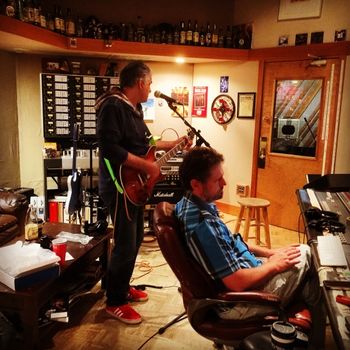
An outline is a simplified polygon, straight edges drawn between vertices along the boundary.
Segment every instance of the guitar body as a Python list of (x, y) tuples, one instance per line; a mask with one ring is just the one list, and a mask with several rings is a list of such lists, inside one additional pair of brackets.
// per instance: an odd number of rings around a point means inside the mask
[[(161, 174), (156, 180), (151, 183), (148, 178), (147, 174), (129, 167), (122, 165), (119, 170), (120, 174), (121, 184), (123, 186), (124, 192), (127, 197), (129, 201), (135, 205), (140, 206), (144, 205), (151, 196), (154, 187), (156, 183), (160, 181), (164, 177)], [(155, 154), (156, 147), (154, 146), (150, 147), (147, 153), (144, 158), (150, 162), (156, 162), (160, 166), (165, 165), (168, 160), (176, 155), (178, 151), (182, 150), (186, 146), (187, 141), (185, 139), (180, 142), (168, 152), (159, 159), (156, 159)], [(193, 132), (189, 131), (188, 136), (189, 139), (193, 139), (194, 135)]]
[[(152, 184), (148, 181), (148, 177), (147, 174), (138, 171), (125, 165), (121, 165), (120, 170), (120, 177), (122, 186), (126, 195), (130, 202), (137, 206), (141, 206), (145, 204), (150, 197), (152, 193), (153, 188), (156, 182)], [(155, 151), (156, 147), (152, 146), (144, 157), (146, 161), (152, 162), (156, 161), (155, 155)], [(158, 181), (162, 178), (160, 177)]]

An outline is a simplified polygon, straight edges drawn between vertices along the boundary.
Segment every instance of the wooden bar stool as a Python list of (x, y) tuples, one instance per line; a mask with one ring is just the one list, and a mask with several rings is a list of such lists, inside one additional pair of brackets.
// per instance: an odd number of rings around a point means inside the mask
[[(238, 218), (234, 229), (234, 233), (239, 232), (241, 222), (244, 217), (245, 208), (247, 212), (245, 219), (244, 232), (243, 236), (245, 241), (248, 241), (249, 235), (249, 231), (250, 227), (255, 226), (256, 230), (255, 240), (257, 245), (259, 245), (262, 243), (260, 239), (260, 226), (264, 226), (265, 236), (265, 245), (269, 248), (271, 248), (270, 235), (268, 216), (267, 208), (270, 206), (270, 202), (267, 200), (259, 198), (245, 197), (247, 198), (239, 198), (238, 202), (240, 206), (240, 210)], [(260, 209), (263, 217), (263, 222), (261, 222)]]

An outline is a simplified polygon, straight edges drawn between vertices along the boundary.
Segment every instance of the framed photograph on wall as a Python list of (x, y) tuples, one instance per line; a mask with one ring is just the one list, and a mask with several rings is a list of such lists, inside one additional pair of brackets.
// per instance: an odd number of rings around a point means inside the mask
[(238, 93), (237, 106), (237, 118), (254, 118), (255, 110), (255, 101), (256, 93), (252, 92), (241, 92), (243, 93)]
[(316, 18), (321, 16), (322, 4), (322, 0), (280, 0), (278, 19), (279, 21), (297, 19)]

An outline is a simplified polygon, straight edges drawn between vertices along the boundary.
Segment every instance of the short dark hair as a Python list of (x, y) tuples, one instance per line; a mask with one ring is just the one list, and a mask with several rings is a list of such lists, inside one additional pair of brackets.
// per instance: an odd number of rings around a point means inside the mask
[(129, 63), (121, 70), (120, 75), (120, 88), (122, 89), (125, 87), (131, 87), (135, 85), (138, 80), (143, 78), (147, 75), (151, 73), (151, 71), (149, 67), (142, 61), (136, 60), (138, 61), (132, 61)]
[(180, 166), (179, 173), (181, 181), (185, 190), (192, 190), (191, 185), (191, 180), (194, 179), (204, 182), (209, 178), (210, 174), (212, 168), (217, 165), (224, 161), (223, 155), (219, 153), (215, 150), (211, 148), (203, 147), (193, 147), (185, 156)]

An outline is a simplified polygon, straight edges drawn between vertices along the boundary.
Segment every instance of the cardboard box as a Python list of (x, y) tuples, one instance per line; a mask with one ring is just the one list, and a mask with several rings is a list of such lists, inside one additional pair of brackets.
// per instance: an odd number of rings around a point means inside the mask
[(55, 264), (50, 266), (46, 266), (43, 268), (30, 271), (24, 274), (19, 275), (14, 277), (5, 272), (0, 269), (0, 282), (12, 289), (16, 291), (24, 289), (32, 286), (38, 283), (59, 277), (59, 264)]

